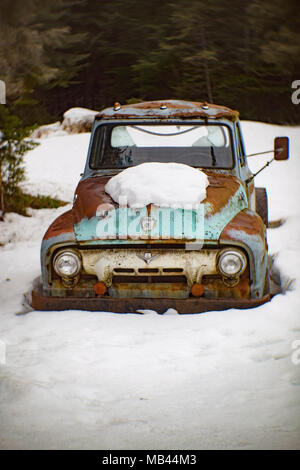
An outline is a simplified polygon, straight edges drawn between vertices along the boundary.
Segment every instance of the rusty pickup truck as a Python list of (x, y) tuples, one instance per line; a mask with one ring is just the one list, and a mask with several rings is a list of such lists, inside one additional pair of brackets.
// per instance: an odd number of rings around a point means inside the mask
[[(72, 209), (58, 217), (45, 232), (41, 247), (41, 275), (35, 282), (31, 297), (31, 306), (37, 310), (63, 310), (70, 309), (129, 313), (149, 309), (162, 313), (171, 307), (182, 313), (194, 313), (232, 308), (251, 308), (270, 300), (266, 230), (267, 222), (267, 196), (264, 188), (255, 188), (253, 175), (248, 166), (238, 112), (227, 107), (199, 102), (168, 100), (122, 105), (116, 103), (95, 116), (85, 169), (76, 189)], [(206, 199), (199, 205), (199, 211), (191, 209), (146, 206), (138, 210), (116, 203), (105, 190), (108, 180), (126, 169), (146, 162), (182, 163), (206, 173), (209, 183), (206, 189)], [(273, 160), (284, 160), (288, 158), (288, 138), (279, 137), (275, 139)], [(201, 229), (196, 235), (194, 228), (197, 224)]]

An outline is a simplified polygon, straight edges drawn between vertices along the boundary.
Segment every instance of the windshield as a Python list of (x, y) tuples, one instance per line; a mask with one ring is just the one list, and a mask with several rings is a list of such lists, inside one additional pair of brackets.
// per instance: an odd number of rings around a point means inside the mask
[(95, 133), (90, 163), (91, 168), (95, 169), (116, 168), (125, 168), (147, 162), (170, 162), (183, 163), (195, 167), (212, 168), (233, 168), (233, 162), (231, 142), (229, 129), (225, 126), (211, 124), (207, 125), (199, 124), (195, 125), (167, 124), (143, 124), (132, 125), (117, 125), (109, 124), (99, 126)]

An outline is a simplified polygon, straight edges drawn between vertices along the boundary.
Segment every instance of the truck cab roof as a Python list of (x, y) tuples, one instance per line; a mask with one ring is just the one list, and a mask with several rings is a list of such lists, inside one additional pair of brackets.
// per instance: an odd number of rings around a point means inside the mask
[(115, 103), (113, 107), (107, 108), (98, 113), (95, 117), (96, 120), (127, 119), (144, 119), (148, 118), (152, 119), (156, 118), (160, 120), (169, 119), (218, 119), (223, 118), (232, 121), (238, 120), (239, 116), (239, 112), (231, 109), (225, 106), (216, 105), (205, 102), (194, 102), (178, 100), (166, 100), (162, 101), (149, 101), (126, 105), (120, 105), (119, 103)]

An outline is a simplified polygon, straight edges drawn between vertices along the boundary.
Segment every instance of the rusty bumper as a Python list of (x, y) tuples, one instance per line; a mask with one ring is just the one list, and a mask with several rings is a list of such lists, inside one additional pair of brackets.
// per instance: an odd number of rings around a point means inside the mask
[(86, 298), (80, 297), (57, 297), (45, 296), (42, 291), (41, 285), (36, 285), (32, 293), (31, 304), (33, 309), (45, 311), (58, 310), (80, 310), (109, 312), (122, 313), (135, 313), (139, 310), (147, 309), (148, 310), (153, 310), (161, 314), (170, 308), (176, 309), (179, 314), (186, 314), (199, 313), (216, 310), (225, 310), (233, 308), (242, 309), (246, 309), (256, 307), (270, 300), (270, 294), (258, 299), (226, 299), (190, 298), (182, 300), (177, 299), (147, 298), (115, 298), (103, 296)]

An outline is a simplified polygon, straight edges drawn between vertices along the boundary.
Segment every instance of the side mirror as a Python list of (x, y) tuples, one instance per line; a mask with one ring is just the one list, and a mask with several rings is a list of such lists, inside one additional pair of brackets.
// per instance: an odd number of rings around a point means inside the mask
[(276, 137), (274, 141), (274, 159), (279, 161), (280, 160), (287, 160), (289, 157), (289, 138), (287, 137)]

